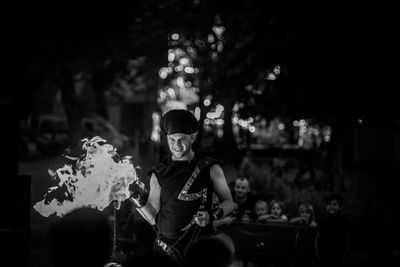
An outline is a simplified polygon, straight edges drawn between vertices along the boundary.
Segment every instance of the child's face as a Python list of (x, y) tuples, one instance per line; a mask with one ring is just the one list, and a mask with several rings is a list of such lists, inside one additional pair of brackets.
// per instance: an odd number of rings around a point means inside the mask
[(306, 209), (302, 209), (300, 212), (300, 216), (308, 221), (309, 221), (311, 216), (311, 212), (310, 211)]
[(327, 204), (326, 207), (327, 212), (331, 215), (334, 215), (338, 213), (341, 208), (339, 202), (337, 200), (333, 200)]
[(255, 208), (255, 212), (257, 217), (267, 214), (267, 204), (264, 202), (258, 202), (260, 203), (256, 203)]
[(246, 210), (242, 215), (241, 217), (241, 221), (244, 222), (250, 222), (251, 220), (251, 215), (250, 217), (251, 211)]
[(274, 203), (271, 208), (271, 214), (275, 215), (276, 216), (280, 216), (282, 214), (282, 210), (281, 206), (277, 203)]

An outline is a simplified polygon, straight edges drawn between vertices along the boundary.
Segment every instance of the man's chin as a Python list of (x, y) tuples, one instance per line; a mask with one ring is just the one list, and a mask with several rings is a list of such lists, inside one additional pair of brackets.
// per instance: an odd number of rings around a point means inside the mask
[(184, 157), (184, 153), (173, 153), (174, 158), (179, 159), (183, 158)]

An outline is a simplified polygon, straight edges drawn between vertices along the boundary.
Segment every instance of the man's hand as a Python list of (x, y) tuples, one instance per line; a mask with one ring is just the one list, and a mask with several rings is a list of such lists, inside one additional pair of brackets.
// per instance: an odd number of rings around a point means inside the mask
[(210, 216), (208, 212), (206, 211), (199, 211), (195, 216), (195, 221), (199, 226), (203, 227), (207, 226), (210, 220)]
[(140, 208), (144, 206), (147, 200), (147, 196), (148, 192), (145, 187), (144, 183), (138, 180), (135, 181), (135, 182), (129, 185), (129, 195), (130, 193), (129, 199), (135, 204), (136, 208)]
[(236, 217), (228, 216), (226, 217), (221, 219), (222, 223), (222, 224), (227, 225), (233, 224), (231, 223), (237, 219)]
[(235, 202), (233, 202), (233, 211), (236, 211), (238, 208), (238, 204)]

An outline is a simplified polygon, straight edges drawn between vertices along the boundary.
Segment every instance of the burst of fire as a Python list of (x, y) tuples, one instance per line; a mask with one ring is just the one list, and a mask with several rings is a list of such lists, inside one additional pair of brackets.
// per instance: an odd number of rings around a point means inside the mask
[[(67, 164), (55, 171), (49, 170), (49, 174), (59, 181), (58, 185), (50, 188), (44, 196), (43, 200), (36, 203), (33, 208), (43, 216), (47, 217), (53, 214), (61, 216), (76, 208), (84, 206), (95, 208), (102, 210), (108, 206), (111, 202), (118, 203), (114, 206), (119, 209), (121, 202), (130, 197), (129, 185), (135, 182), (139, 182), (135, 169), (130, 156), (119, 158), (115, 148), (100, 137), (94, 137), (91, 139), (82, 139), (83, 143), (82, 149), (84, 154), (78, 158), (66, 157), (76, 163), (72, 164)], [(48, 200), (48, 195), (55, 190), (59, 190), (66, 187), (65, 198), (61, 200), (57, 199)]]

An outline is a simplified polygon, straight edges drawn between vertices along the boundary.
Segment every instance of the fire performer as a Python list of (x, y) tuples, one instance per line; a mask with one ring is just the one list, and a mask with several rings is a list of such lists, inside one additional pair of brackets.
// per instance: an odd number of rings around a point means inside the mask
[[(167, 137), (171, 157), (150, 169), (149, 173), (150, 179), (150, 189), (148, 195), (147, 202), (141, 198), (142, 194), (136, 194), (131, 198), (135, 204), (137, 211), (157, 230), (156, 246), (180, 262), (187, 247), (200, 236), (213, 235), (213, 220), (220, 219), (231, 212), (234, 206), (231, 195), (221, 164), (218, 160), (202, 155), (192, 149), (198, 130), (198, 122), (192, 113), (186, 110), (171, 110), (164, 115), (161, 120), (161, 130)], [(212, 210), (212, 196), (215, 191), (220, 203), (216, 210)]]

